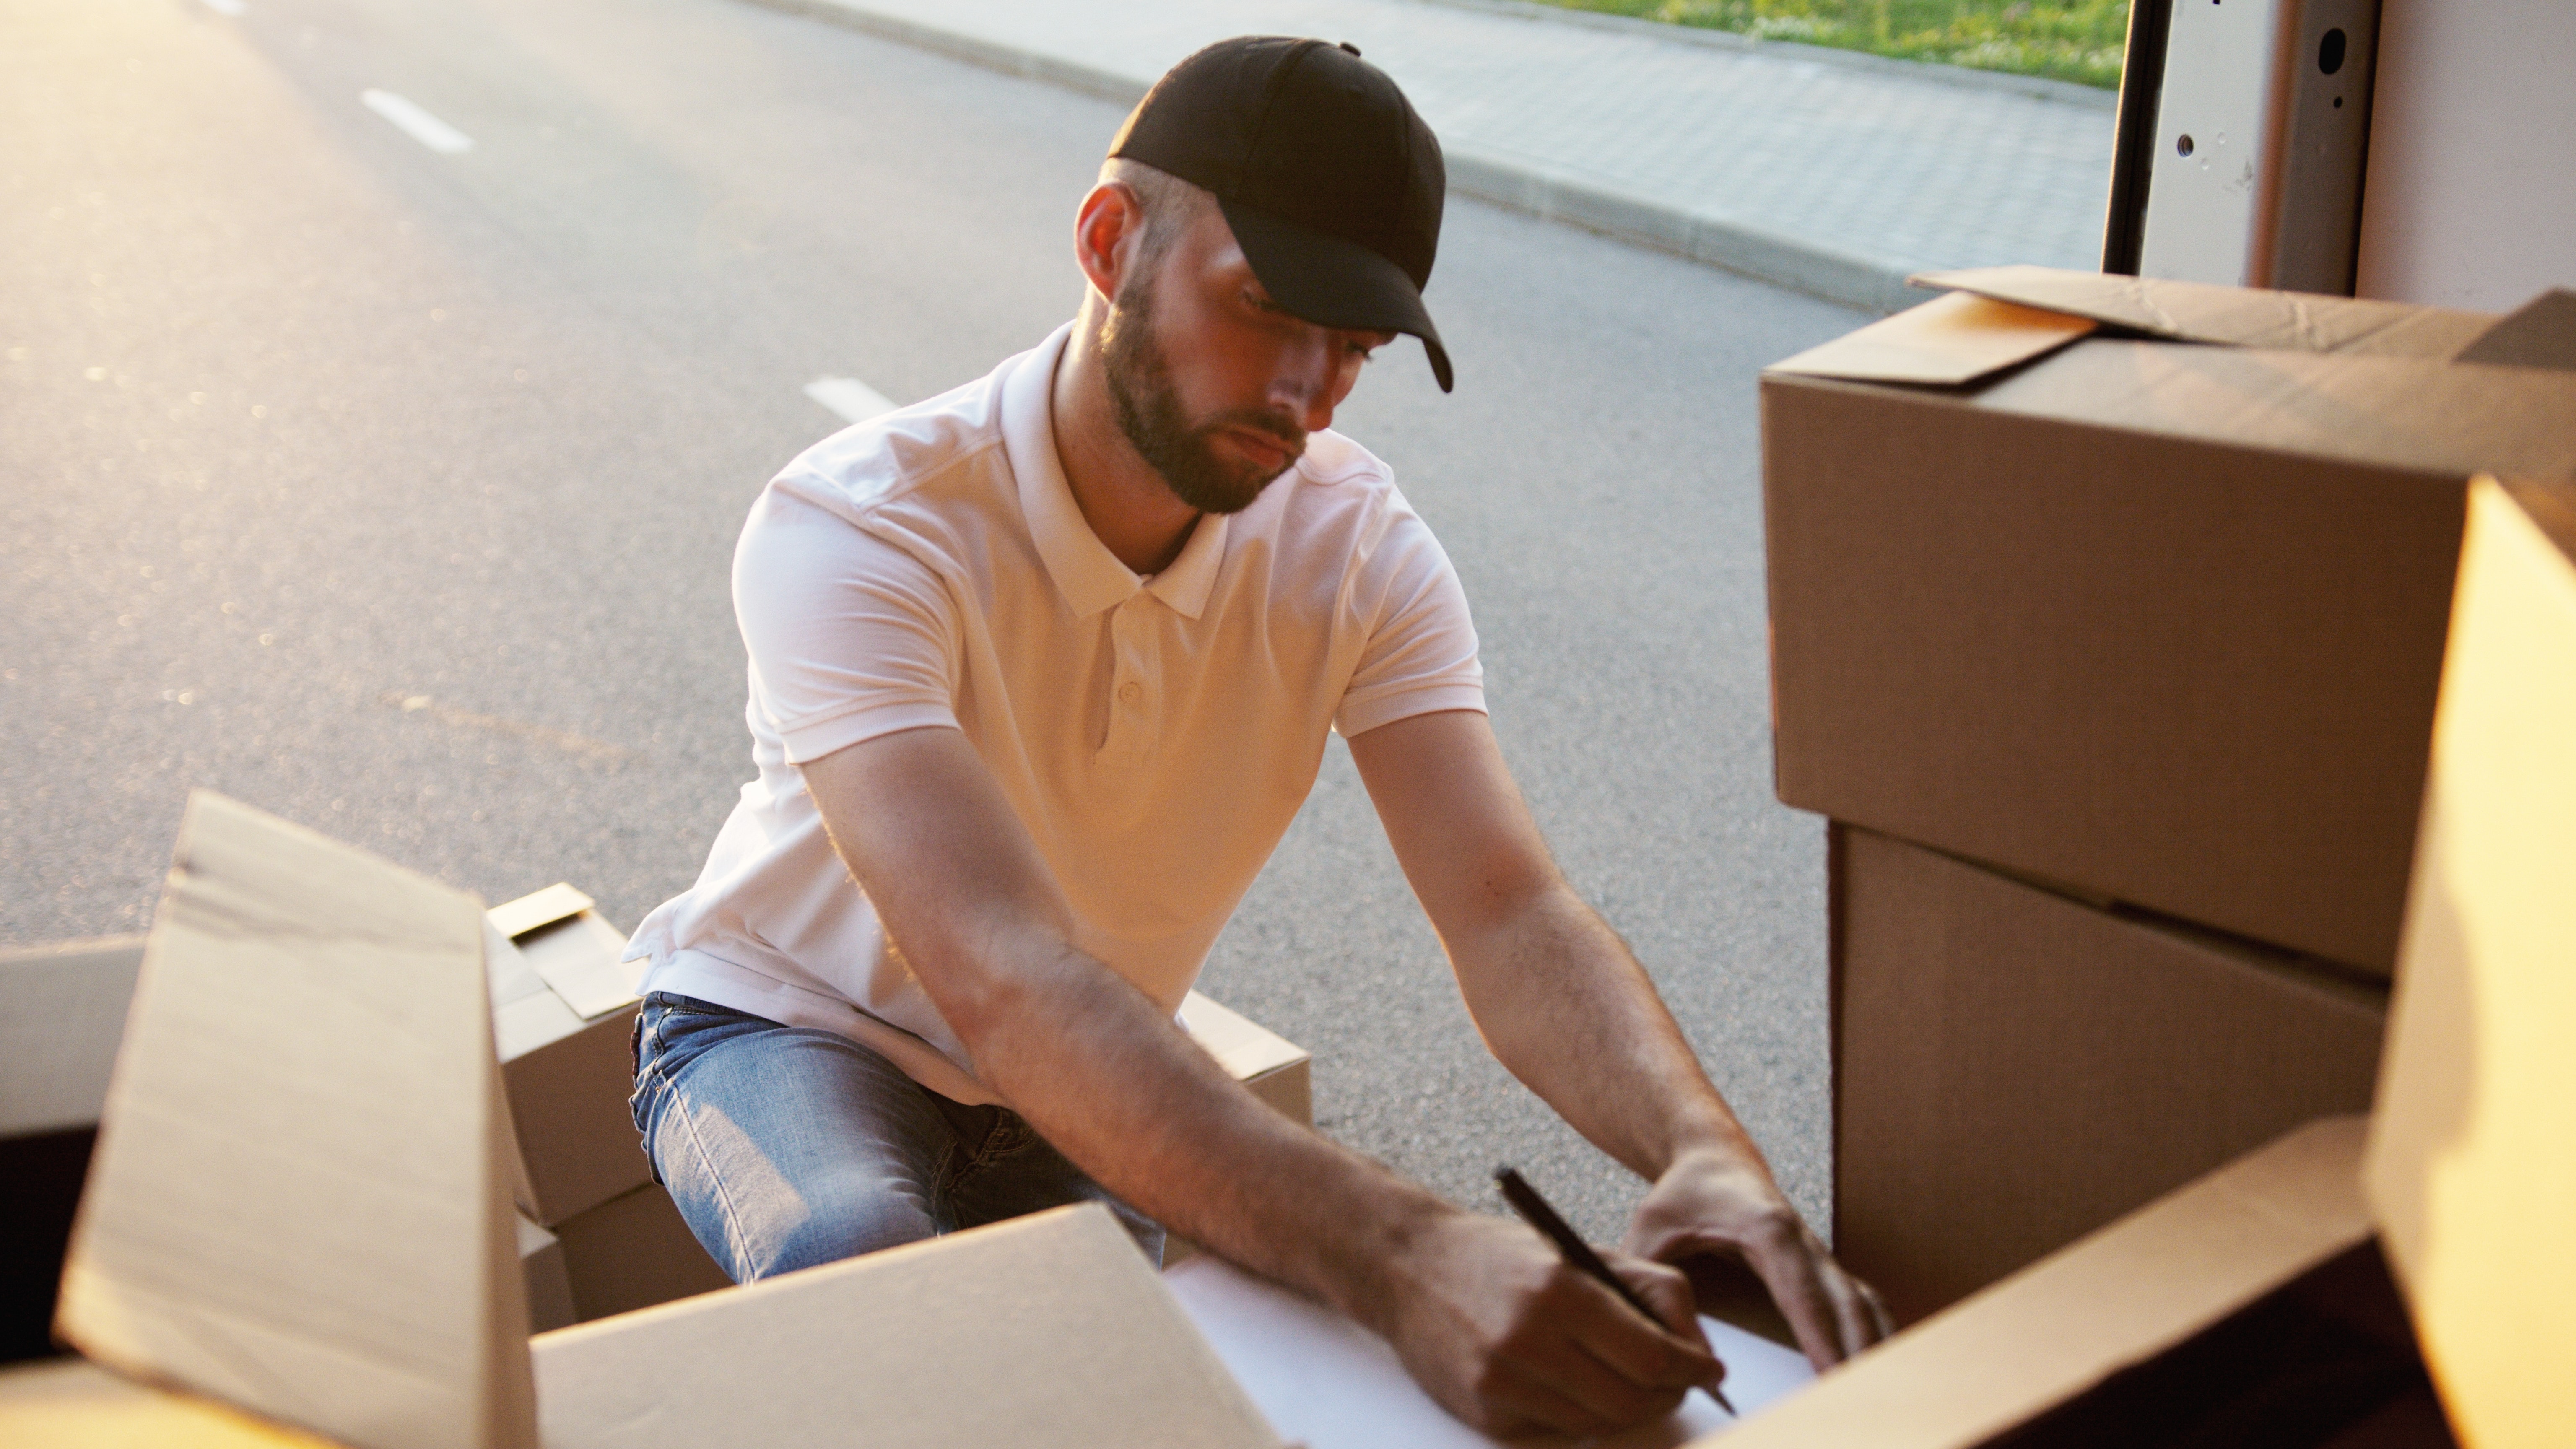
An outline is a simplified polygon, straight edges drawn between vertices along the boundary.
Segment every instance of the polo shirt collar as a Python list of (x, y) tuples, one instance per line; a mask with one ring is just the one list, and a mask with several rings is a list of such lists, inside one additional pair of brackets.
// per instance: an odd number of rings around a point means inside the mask
[(1063, 473), (1052, 424), (1052, 383), (1073, 327), (1067, 322), (1027, 356), (1005, 381), (1002, 402), (1002, 436), (1031, 538), (1061, 596), (1076, 617), (1087, 617), (1121, 603), (1144, 588), (1178, 613), (1195, 620), (1205, 609), (1223, 558), (1228, 519), (1224, 515), (1203, 514), (1175, 562), (1148, 582), (1127, 568), (1097, 537), (1086, 522)]
[(1188, 619), (1198, 620), (1206, 606), (1223, 559), (1230, 516), (1203, 512), (1179, 556), (1166, 569), (1152, 579), (1148, 587), (1165, 604)]

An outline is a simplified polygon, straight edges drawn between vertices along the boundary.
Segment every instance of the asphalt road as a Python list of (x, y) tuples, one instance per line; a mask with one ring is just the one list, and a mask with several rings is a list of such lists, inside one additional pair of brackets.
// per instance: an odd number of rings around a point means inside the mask
[[(147, 924), (188, 788), (210, 786), (497, 900), (570, 879), (625, 927), (690, 882), (749, 765), (726, 571), (744, 507), (779, 464), (839, 423), (800, 391), (820, 375), (855, 376), (900, 402), (937, 393), (1036, 341), (1078, 302), (1068, 219), (1121, 115), (1113, 106), (729, 0), (13, 0), (0, 10), (0, 943), (138, 930)], [(1409, 341), (1374, 366), (1339, 423), (1386, 458), (1453, 555), (1478, 613), (1496, 728), (1567, 870), (1638, 947), (1706, 1061), (1820, 1227), (1828, 1198), (1821, 825), (1770, 794), (1754, 374), (1760, 365), (1851, 328), (1855, 314), (1569, 229), (1455, 201), (1430, 299), (1460, 369), (1457, 394), (1440, 396)], [(1203, 988), (1312, 1049), (1324, 1128), (1460, 1200), (1499, 1211), (1487, 1174), (1516, 1162), (1594, 1238), (1615, 1239), (1639, 1187), (1560, 1124), (1485, 1055), (1338, 744), (1312, 800), (1211, 959)], [(474, 142), (444, 155), (360, 103), (371, 88), (404, 96)]]

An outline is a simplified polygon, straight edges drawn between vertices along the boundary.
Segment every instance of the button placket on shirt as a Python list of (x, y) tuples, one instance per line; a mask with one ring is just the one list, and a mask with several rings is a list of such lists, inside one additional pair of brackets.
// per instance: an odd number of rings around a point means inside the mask
[(1149, 758), (1155, 738), (1154, 714), (1158, 704), (1158, 673), (1154, 610), (1159, 603), (1151, 593), (1140, 590), (1113, 609), (1110, 622), (1114, 663), (1110, 687), (1109, 730), (1097, 760), (1106, 765), (1141, 765)]

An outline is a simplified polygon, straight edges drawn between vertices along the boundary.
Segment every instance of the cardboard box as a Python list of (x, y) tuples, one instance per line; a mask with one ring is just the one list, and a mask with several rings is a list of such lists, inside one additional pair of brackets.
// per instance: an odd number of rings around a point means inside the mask
[(50, 1327), (63, 1256), (106, 1091), (108, 1074), (143, 951), (143, 936), (122, 936), (0, 952), (0, 996), (9, 1006), (0, 1016), (0, 1184), (0, 1241), (10, 1245), (0, 1256), (0, 1362), (51, 1355)]
[(2576, 492), (2482, 482), (2473, 490), (2390, 1041), (2367, 1166), (2367, 1190), (2462, 1439), (2492, 1449), (2566, 1445), (2576, 1434), (2576, 1247), (2576, 969)]
[(141, 1381), (181, 1385), (264, 1416), (360, 1445), (532, 1445), (533, 1389), (525, 1351), (527, 1312), (509, 1196), (512, 1154), (501, 1115), (484, 974), (484, 918), (472, 898), (206, 792), (195, 793), (130, 1010), (64, 1275), (56, 1334), (89, 1357)]
[(1854, 826), (1834, 825), (1831, 835), (1831, 974), (1836, 1133), (1835, 1246), (1840, 1259), (1879, 1288), (1900, 1321), (1918, 1320), (2303, 1122), (2370, 1107), (2386, 997), (2373, 984), (2318, 975), (2296, 958), (2177, 926), (2113, 913)]
[[(539, 1439), (549, 1449), (594, 1445), (638, 1449), (704, 1449), (710, 1444), (838, 1445), (883, 1443), (961, 1449), (1012, 1443), (1080, 1449), (1131, 1443), (1275, 1449), (1277, 1442), (1104, 1208), (1062, 1209), (767, 1281), (752, 1288), (535, 1337), (530, 1343), (542, 1415)], [(193, 1394), (146, 1388), (83, 1360), (55, 1360), (0, 1373), (0, 1440), (13, 1444), (127, 1444), (184, 1449), (313, 1449), (415, 1442), (396, 1434), (331, 1442)]]
[[(1276, 1440), (1105, 1207), (1088, 1204), (1053, 1210), (540, 1337), (534, 1342), (546, 1449), (617, 1445), (640, 1449), (701, 1449), (710, 1444), (969, 1446), (1179, 1444), (1276, 1446)], [(638, 1386), (651, 1384), (655, 1395), (649, 1420), (637, 1414)]]
[(2493, 319), (2394, 305), (2012, 267), (1929, 279), (2002, 298), (1953, 294), (1769, 369), (1761, 382), (1778, 794), (1785, 803), (2222, 930), (2385, 975), (2394, 960), (2468, 478), (2483, 467), (2544, 479), (2576, 478), (2576, 373), (2448, 361)]
[(651, 1182), (651, 1171), (627, 1104), (632, 1084), (631, 1038), (639, 1004), (635, 989), (644, 964), (619, 961), (628, 938), (601, 917), (586, 894), (560, 884), (490, 910), (493, 936), (486, 942), (494, 1029), (523, 1175), (515, 1190), (523, 1208), (542, 1225), (552, 1226)]
[(730, 1279), (698, 1243), (662, 1185), (650, 1183), (556, 1225), (575, 1321), (589, 1321), (733, 1286)]
[[(548, 1444), (899, 1443), (917, 1446), (1163, 1442), (1272, 1448), (1273, 1437), (1104, 1208), (1073, 1208), (561, 1331), (531, 1343), (499, 1069), (493, 1052), (482, 911), (471, 898), (218, 796), (196, 793), (127, 1022), (64, 1280), (57, 1332), (91, 1359), (122, 1373), (366, 1449), (518, 1449), (538, 1443), (539, 1361)], [(76, 1432), (103, 1432), (120, 1408), (93, 1395)], [(0, 1437), (13, 1436), (23, 1398), (0, 1391)]]

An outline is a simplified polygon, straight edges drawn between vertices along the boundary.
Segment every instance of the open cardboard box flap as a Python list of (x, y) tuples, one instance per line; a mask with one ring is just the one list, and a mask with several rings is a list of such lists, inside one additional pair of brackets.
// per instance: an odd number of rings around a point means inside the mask
[(594, 1020), (636, 1000), (643, 964), (622, 961), (629, 938), (599, 915), (591, 898), (568, 883), (560, 883), (495, 907), (487, 913), (496, 933), (506, 940), (495, 952), (514, 965), (494, 965), (496, 991), (503, 980), (518, 982), (532, 976), (554, 992), (580, 1019)]
[(177, 1385), (363, 1446), (533, 1446), (534, 1414), (506, 1139), (485, 999), (481, 906), (469, 897), (206, 791), (195, 792), (128, 1018), (65, 1271), (57, 1332), (90, 1357), (144, 1380)]
[(568, 883), (559, 883), (491, 908), (488, 913), (494, 924), (504, 935), (513, 939), (525, 936), (541, 928), (593, 908), (593, 899)]
[(1182, 1022), (1191, 1039), (1212, 1056), (1238, 1081), (1246, 1081), (1309, 1059), (1308, 1052), (1211, 999), (1193, 991), (1187, 994), (1180, 1012)]
[(1928, 273), (1909, 278), (1911, 285), (1964, 291), (2001, 301), (2084, 318), (2157, 339), (2286, 351), (2448, 358), (2495, 324), (2489, 314), (2429, 308), (2411, 304), (2017, 265)]
[(1726, 1449), (1866, 1445), (1873, 1449), (1967, 1449), (2073, 1398), (2132, 1364), (2146, 1360), (2367, 1238), (2370, 1227), (2357, 1176), (2364, 1138), (2363, 1118), (2345, 1117), (2314, 1123), (2189, 1185), (1909, 1330), (1725, 1435)]
[(1948, 289), (1948, 294), (1785, 360), (1765, 371), (1858, 381), (1963, 386), (2029, 362), (2104, 326), (2153, 339), (2269, 350), (2449, 359), (2494, 326), (2493, 316), (2394, 303), (2025, 266), (2007, 266), (1922, 274), (1909, 279), (1915, 286)]
[(2563, 1445), (2576, 1419), (2576, 1379), (2567, 1369), (2576, 1334), (2576, 1255), (2567, 1242), (2576, 1199), (2576, 912), (2569, 905), (2576, 876), (2576, 487), (2504, 486), (2483, 478), (2473, 485), (2390, 1031), (2368, 1159), (2367, 1186), (2396, 1277), (2407, 1294), (2430, 1367), (2465, 1441), (2483, 1446)]
[[(195, 792), (116, 1064), (65, 1276), (57, 1333), (88, 1356), (142, 1383), (196, 1394), (363, 1449), (517, 1449), (538, 1444), (537, 1392), (486, 979), (483, 911), (474, 898), (209, 792)], [(1274, 1437), (1104, 1208), (1087, 1205), (601, 1321), (542, 1340), (547, 1443), (644, 1445), (901, 1443), (920, 1446), (1146, 1442), (1271, 1449)], [(75, 1393), (85, 1432), (132, 1411), (130, 1397)], [(17, 1425), (28, 1389), (14, 1380), (1, 1406)]]
[(2096, 329), (2095, 321), (2065, 313), (1989, 298), (1965, 291), (1954, 291), (1771, 365), (1766, 372), (1848, 380), (1956, 386), (1966, 384), (2040, 357)]

